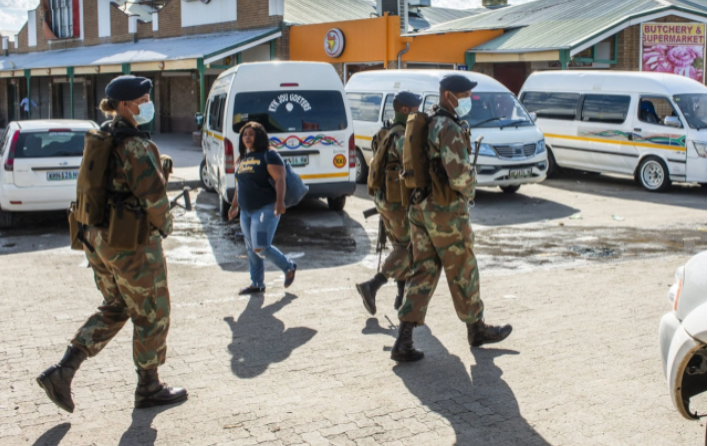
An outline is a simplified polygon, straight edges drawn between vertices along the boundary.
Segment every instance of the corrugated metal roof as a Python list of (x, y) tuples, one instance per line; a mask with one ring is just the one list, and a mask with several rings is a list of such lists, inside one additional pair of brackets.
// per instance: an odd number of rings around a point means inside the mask
[(531, 2), (513, 6), (445, 23), (435, 26), (423, 32), (429, 33), (487, 29), (503, 29), (508, 30), (504, 35), (471, 49), (476, 52), (499, 52), (534, 51), (571, 48), (600, 33), (619, 24), (629, 18), (653, 12), (661, 12), (673, 7), (705, 16), (706, 12), (706, 0), (538, 0)]
[(131, 42), (101, 45), (68, 49), (18, 54), (11, 54), (7, 57), (0, 57), (0, 71), (40, 68), (47, 68), (75, 66), (111, 65), (127, 63), (149, 62), (200, 58), (247, 42), (277, 32), (278, 28), (244, 30), (225, 33), (196, 35), (173, 38), (153, 39), (142, 39), (135, 43)]
[(446, 22), (479, 14), (489, 11), (487, 8), (465, 9), (457, 9), (434, 7), (425, 7), (423, 8), (418, 8), (415, 13), (409, 14), (409, 26), (414, 30), (420, 30), (429, 28)]

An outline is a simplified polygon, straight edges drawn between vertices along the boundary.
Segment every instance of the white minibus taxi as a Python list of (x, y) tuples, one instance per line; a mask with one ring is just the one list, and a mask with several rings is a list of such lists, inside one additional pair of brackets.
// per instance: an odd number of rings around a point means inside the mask
[(473, 140), (480, 135), (484, 136), (477, 167), (479, 186), (499, 186), (504, 192), (511, 193), (516, 192), (522, 184), (542, 182), (546, 177), (547, 161), (543, 135), (535, 125), (533, 116), (529, 115), (513, 94), (498, 81), (479, 73), (445, 70), (384, 70), (355, 73), (345, 86), (354, 118), (355, 134), (360, 181), (365, 181), (368, 165), (372, 156), (371, 147), (372, 138), (386, 120), (393, 118), (393, 97), (398, 90), (410, 90), (423, 96), (421, 110), (428, 111), (439, 99), (439, 83), (442, 77), (450, 73), (463, 74), (478, 84), (472, 92), (472, 111), (462, 118), (470, 125)]
[(672, 74), (631, 72), (569, 71), (533, 73), (525, 83), (519, 96), (528, 111), (538, 114), (537, 124), (544, 133), (549, 150), (549, 160), (551, 171), (557, 166), (593, 172), (606, 172), (633, 175), (638, 183), (650, 191), (662, 191), (667, 189), (673, 181), (706, 183), (706, 87), (691, 79)]
[(347, 196), (353, 195), (356, 187), (355, 181), (354, 140), (352, 118), (341, 80), (331, 64), (308, 62), (264, 62), (242, 64), (221, 73), (211, 88), (206, 106), (206, 116), (196, 119), (203, 122), (202, 148), (205, 155), (208, 180), (220, 196), (220, 214), (226, 218), (235, 189), (235, 163), (238, 157), (239, 131), (250, 120), (263, 125), (268, 133), (271, 144), (293, 167), (310, 189), (308, 196), (326, 198), (330, 209), (343, 210)]

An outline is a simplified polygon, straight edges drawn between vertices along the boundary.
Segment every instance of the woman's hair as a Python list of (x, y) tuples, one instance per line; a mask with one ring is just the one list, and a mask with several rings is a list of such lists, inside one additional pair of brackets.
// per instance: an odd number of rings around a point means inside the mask
[(119, 101), (107, 97), (100, 101), (99, 107), (106, 117), (113, 117), (117, 113)]
[(239, 136), (239, 149), (240, 157), (244, 156), (247, 150), (243, 140), (244, 132), (248, 129), (253, 129), (255, 133), (255, 138), (252, 151), (257, 152), (264, 152), (270, 149), (270, 143), (268, 135), (264, 127), (259, 123), (252, 121), (247, 123), (240, 129)]

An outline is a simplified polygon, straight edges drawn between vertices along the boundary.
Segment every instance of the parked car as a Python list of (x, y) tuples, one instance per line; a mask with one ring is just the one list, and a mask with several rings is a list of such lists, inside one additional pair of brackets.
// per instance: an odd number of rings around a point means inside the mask
[(309, 188), (308, 196), (326, 198), (330, 209), (343, 210), (347, 197), (356, 191), (354, 135), (350, 108), (340, 79), (331, 64), (310, 62), (266, 62), (241, 64), (221, 73), (211, 88), (206, 106), (206, 116), (197, 115), (196, 120), (204, 123), (202, 145), (206, 160), (204, 171), (208, 177), (207, 183), (212, 185), (220, 197), (220, 213), (225, 219), (235, 190), (235, 162), (238, 156), (239, 131), (248, 121), (256, 121), (263, 125), (268, 133), (273, 147), (292, 165)]
[(0, 161), (3, 167), (0, 171), (0, 227), (12, 227), (17, 212), (50, 211), (67, 209), (76, 196), (76, 181), (83, 154), (85, 133), (90, 129), (99, 129), (98, 125), (92, 121), (74, 120), (30, 120), (32, 121), (11, 122), (0, 139)]
[(610, 71), (557, 71), (533, 73), (526, 81), (520, 93), (521, 101), (528, 110), (538, 115), (537, 125), (544, 133), (549, 150), (551, 174), (556, 166), (601, 173), (606, 172), (633, 175), (636, 181), (649, 191), (659, 192), (668, 189), (672, 181), (707, 184), (706, 135), (706, 87), (692, 79), (672, 74)]
[(535, 117), (528, 114), (512, 92), (491, 77), (478, 73), (444, 70), (384, 70), (355, 73), (345, 87), (352, 111), (354, 122), (357, 153), (357, 178), (359, 182), (365, 182), (372, 156), (371, 145), (373, 137), (385, 121), (394, 117), (393, 97), (398, 90), (411, 90), (423, 96), (422, 111), (428, 111), (439, 99), (439, 83), (442, 77), (450, 73), (462, 74), (478, 84), (472, 92), (472, 111), (460, 119), (469, 122), (473, 139), (483, 134), (485, 140), (481, 147), (477, 167), (479, 186), (498, 186), (505, 192), (514, 193), (524, 184), (541, 182), (546, 178), (547, 164), (546, 149), (543, 135), (534, 123)]
[(663, 368), (667, 380), (670, 396), (679, 414), (688, 419), (698, 419), (698, 415), (691, 408), (691, 398), (706, 391), (706, 327), (707, 307), (706, 266), (707, 252), (702, 252), (689, 260), (686, 265), (678, 268), (675, 275), (675, 281), (668, 293), (668, 300), (674, 308), (660, 319), (659, 338)]

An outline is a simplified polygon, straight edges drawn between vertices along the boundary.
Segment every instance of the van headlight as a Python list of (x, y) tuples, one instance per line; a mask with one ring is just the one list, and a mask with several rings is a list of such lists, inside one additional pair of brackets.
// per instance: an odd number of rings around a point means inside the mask
[(700, 157), (706, 158), (706, 142), (701, 142), (693, 141), (693, 144), (696, 151)]
[[(482, 156), (497, 157), (497, 153), (496, 152), (489, 144), (483, 143), (480, 146), (479, 155)], [(474, 146), (473, 144), (473, 148), (472, 153), (473, 155), (475, 153)]]
[(544, 153), (546, 150), (545, 143), (545, 139), (543, 139), (536, 143), (536, 148), (535, 155), (538, 155)]

